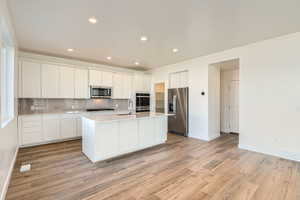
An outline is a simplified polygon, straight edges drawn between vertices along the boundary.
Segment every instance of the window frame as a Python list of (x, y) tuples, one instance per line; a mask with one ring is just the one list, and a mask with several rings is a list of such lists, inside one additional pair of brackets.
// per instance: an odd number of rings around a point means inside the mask
[(1, 128), (3, 128), (9, 124), (15, 117), (15, 49), (13, 41), (11, 36), (8, 31), (7, 26), (5, 26), (3, 22), (0, 25), (0, 118)]

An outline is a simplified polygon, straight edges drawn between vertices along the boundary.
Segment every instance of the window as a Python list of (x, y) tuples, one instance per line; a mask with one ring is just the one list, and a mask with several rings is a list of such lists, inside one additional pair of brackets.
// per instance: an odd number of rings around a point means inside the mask
[(15, 49), (11, 42), (10, 38), (6, 33), (8, 32), (2, 27), (4, 26), (0, 26), (1, 31), (0, 44), (1, 55), (0, 58), (0, 73), (1, 99), (0, 97), (1, 103), (1, 126), (2, 128), (6, 126), (14, 117), (14, 65), (15, 53)]

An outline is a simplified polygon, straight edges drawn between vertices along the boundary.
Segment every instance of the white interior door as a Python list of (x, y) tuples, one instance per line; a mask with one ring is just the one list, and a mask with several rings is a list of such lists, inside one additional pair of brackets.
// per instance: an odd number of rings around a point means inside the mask
[(230, 88), (230, 126), (231, 132), (238, 133), (239, 133), (239, 81), (231, 81)]

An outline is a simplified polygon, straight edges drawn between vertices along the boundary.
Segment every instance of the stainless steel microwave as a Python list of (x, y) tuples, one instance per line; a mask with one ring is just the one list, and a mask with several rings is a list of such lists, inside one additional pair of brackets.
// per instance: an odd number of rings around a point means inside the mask
[(110, 87), (106, 87), (94, 86), (90, 86), (90, 98), (112, 98), (112, 88)]

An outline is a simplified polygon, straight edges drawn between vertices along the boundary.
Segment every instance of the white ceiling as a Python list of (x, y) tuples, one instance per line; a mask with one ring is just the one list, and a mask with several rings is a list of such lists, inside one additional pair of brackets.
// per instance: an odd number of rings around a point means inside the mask
[[(75, 58), (103, 63), (105, 62), (115, 65), (127, 67), (134, 66), (134, 61), (139, 61), (142, 67), (153, 68), (220, 51), (238, 46), (289, 33), (300, 31), (300, 0), (294, 0), (169, 0), (42, 0), (8, 0), (10, 6), (20, 48), (36, 52)], [(99, 21), (94, 26), (86, 21), (92, 16), (97, 17)], [(140, 41), (141, 35), (146, 35), (150, 40), (144, 44)], [(172, 48), (179, 48), (179, 53), (173, 53)], [(75, 51), (71, 53), (65, 50), (73, 47)], [(107, 62), (106, 56), (111, 56), (112, 60)]]

